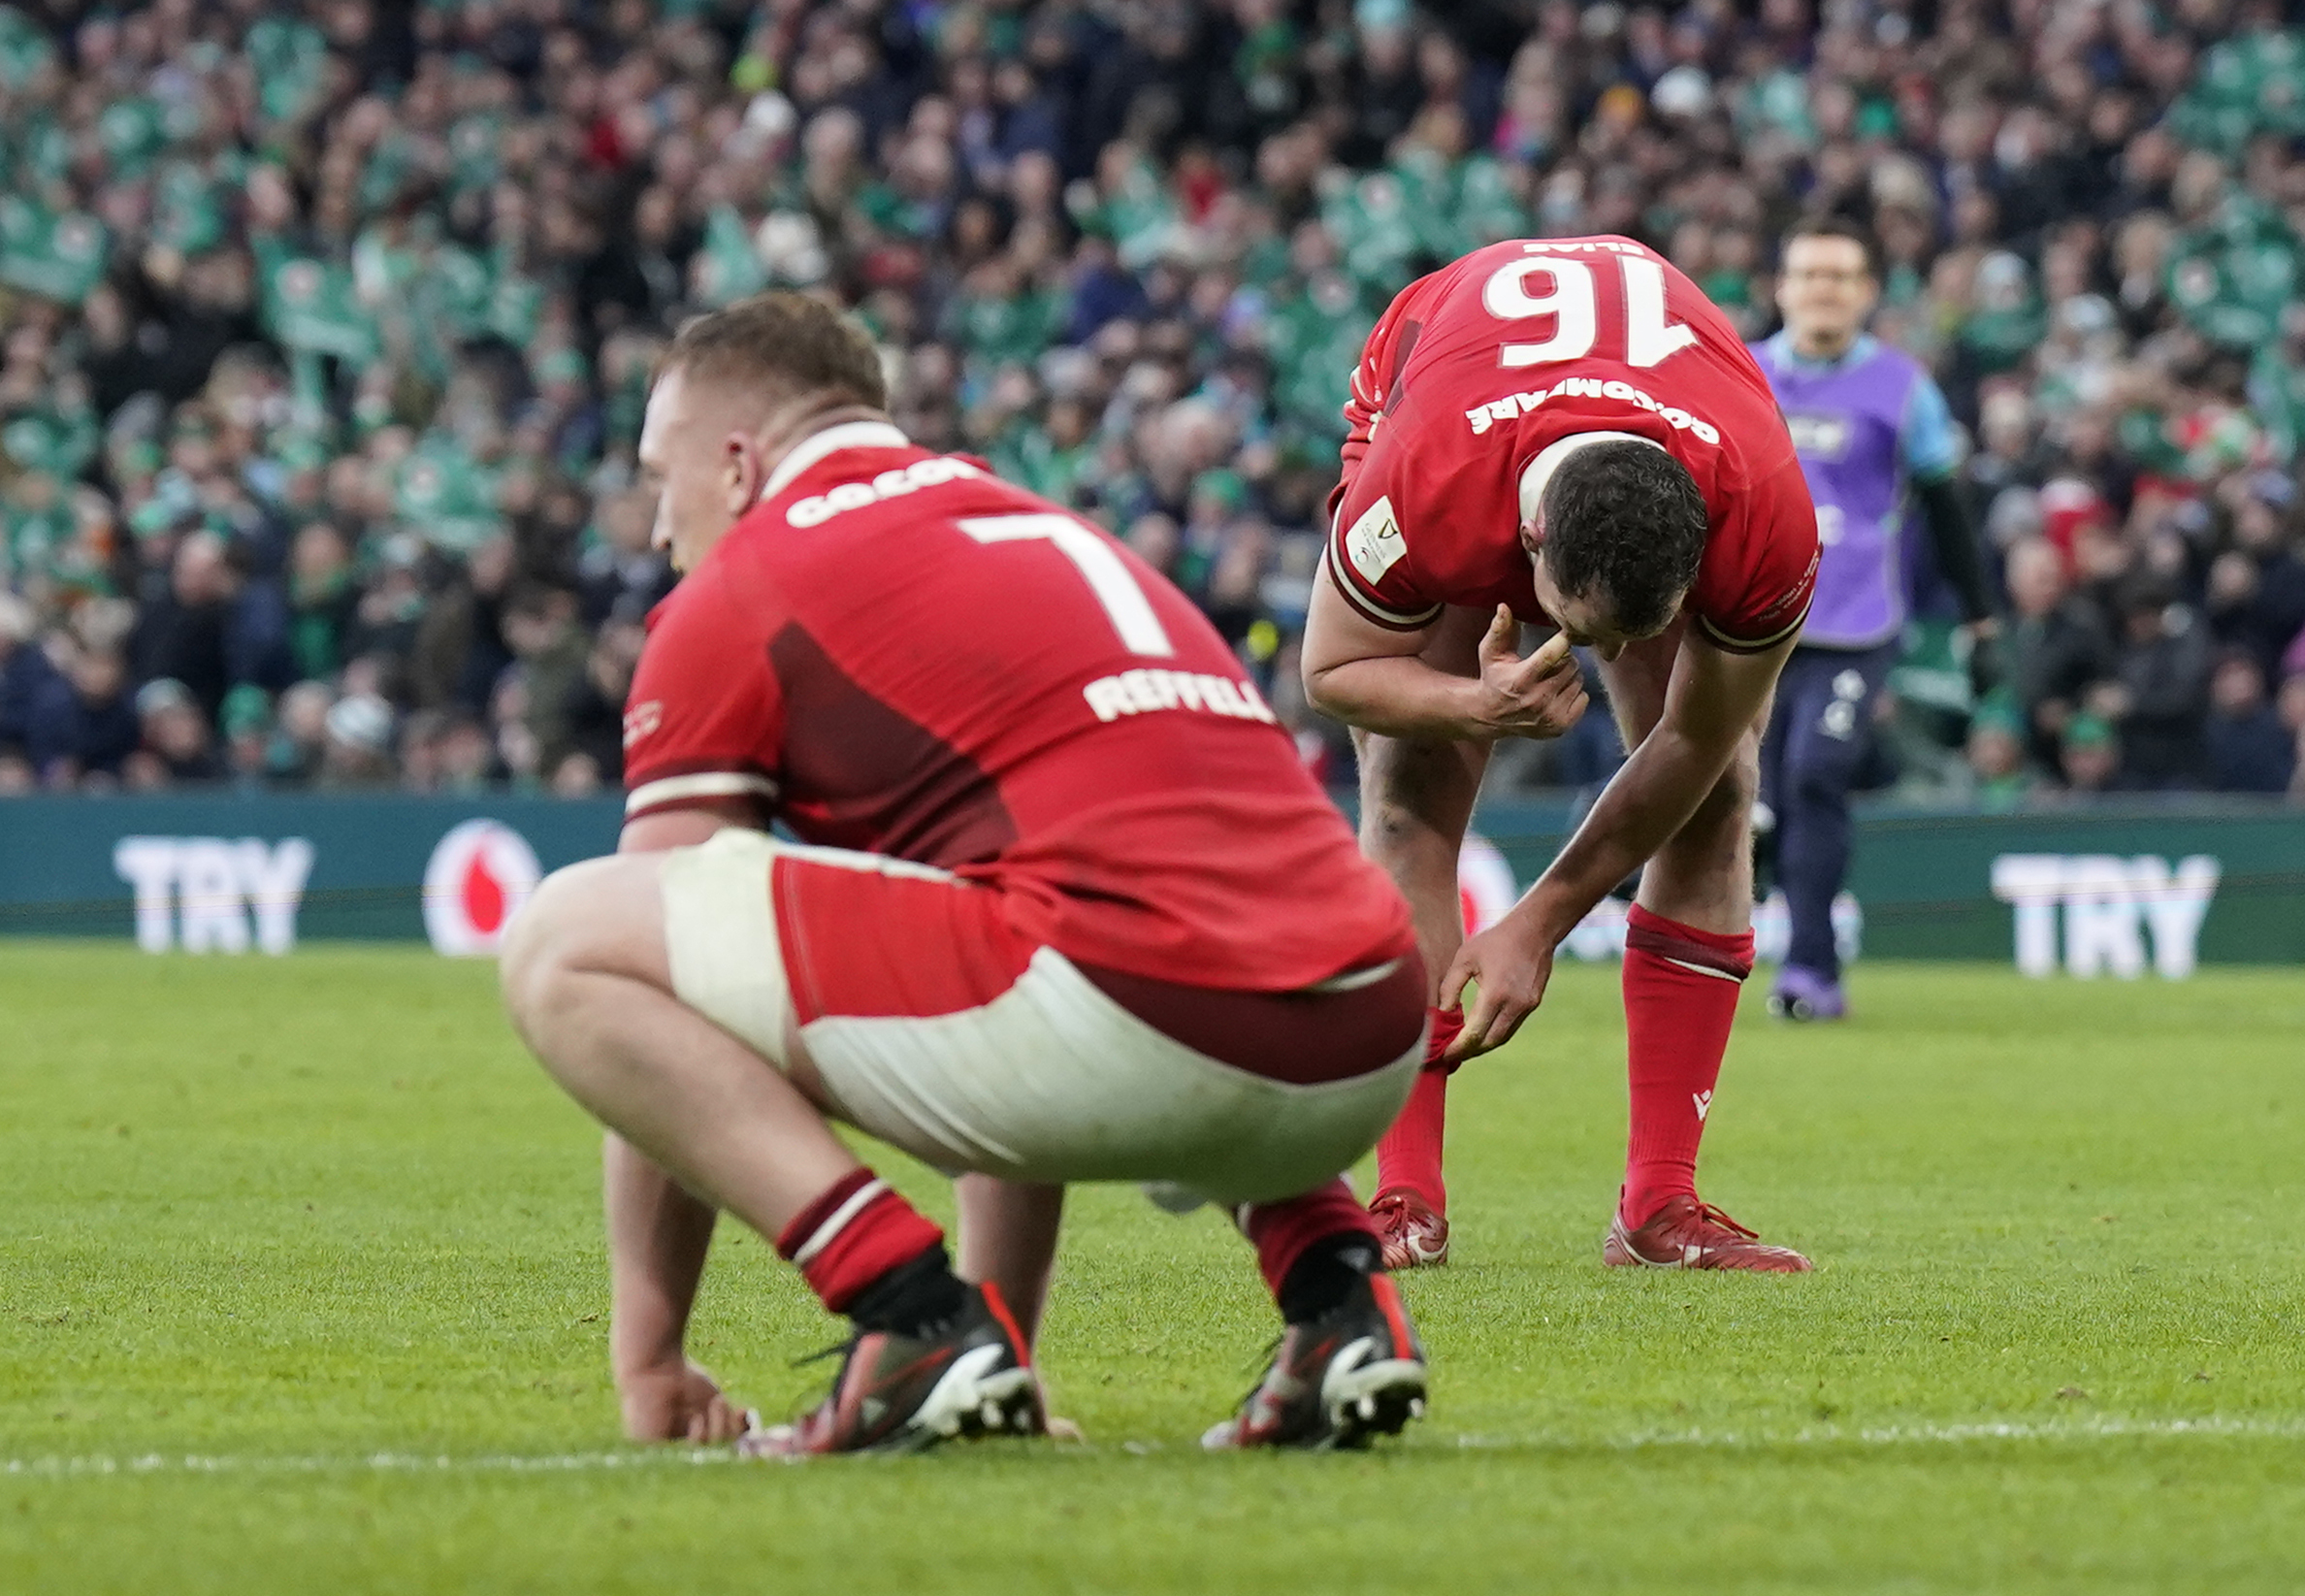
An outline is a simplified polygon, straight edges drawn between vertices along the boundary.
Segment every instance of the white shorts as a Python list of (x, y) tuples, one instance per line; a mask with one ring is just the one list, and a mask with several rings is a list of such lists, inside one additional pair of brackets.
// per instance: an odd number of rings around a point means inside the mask
[(839, 1118), (947, 1172), (975, 1171), (1027, 1182), (1162, 1181), (1224, 1205), (1291, 1197), (1324, 1183), (1366, 1154), (1401, 1109), (1422, 1059), (1422, 1039), (1380, 1069), (1312, 1085), (1270, 1079), (1195, 1052), (1125, 1010), (1054, 948), (1022, 946), (1001, 911), (1001, 893), (928, 867), (867, 854), (785, 844), (757, 831), (729, 828), (702, 845), (669, 852), (662, 875), (667, 950), (675, 995), (783, 1068), (790, 1034), (797, 1034)]

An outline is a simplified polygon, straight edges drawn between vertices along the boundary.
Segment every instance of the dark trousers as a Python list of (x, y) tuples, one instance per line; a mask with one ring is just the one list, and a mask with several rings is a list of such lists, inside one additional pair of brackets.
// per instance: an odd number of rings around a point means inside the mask
[(1762, 754), (1761, 798), (1774, 815), (1776, 875), (1788, 900), (1792, 929), (1788, 962), (1835, 980), (1840, 972), (1831, 917), (1831, 903), (1846, 881), (1852, 838), (1849, 794), (1870, 746), (1872, 709), (1895, 656), (1894, 644), (1868, 651), (1797, 647), (1782, 672)]

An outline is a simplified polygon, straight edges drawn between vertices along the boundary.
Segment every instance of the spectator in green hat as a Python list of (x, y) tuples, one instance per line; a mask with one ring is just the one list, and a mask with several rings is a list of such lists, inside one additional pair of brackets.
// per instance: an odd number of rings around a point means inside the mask
[(1975, 780), (1975, 798), (1981, 806), (1997, 809), (2021, 807), (2038, 782), (2027, 765), (2024, 717), (2013, 697), (2004, 689), (1997, 689), (1983, 700), (1971, 718), (1966, 745), (1967, 764)]
[(253, 683), (243, 683), (231, 689), (224, 698), (219, 716), (224, 742), (224, 764), (231, 778), (244, 787), (262, 786), (268, 774), (268, 760), (273, 721), (271, 695)]
[(2084, 797), (2117, 790), (2121, 757), (2118, 737), (2111, 723), (2094, 712), (2082, 711), (2069, 718), (2060, 740), (2060, 769), (2068, 791)]

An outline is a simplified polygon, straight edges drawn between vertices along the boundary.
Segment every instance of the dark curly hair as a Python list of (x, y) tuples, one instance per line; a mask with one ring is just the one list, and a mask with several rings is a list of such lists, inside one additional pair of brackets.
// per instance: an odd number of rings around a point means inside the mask
[(1551, 576), (1566, 595), (1600, 602), (1620, 631), (1635, 637), (1655, 635), (1669, 624), (1695, 580), (1705, 545), (1708, 518), (1704, 500), (1690, 472), (1664, 448), (1628, 438), (1591, 443), (1571, 453), (1554, 472), (1542, 496), (1542, 558)]

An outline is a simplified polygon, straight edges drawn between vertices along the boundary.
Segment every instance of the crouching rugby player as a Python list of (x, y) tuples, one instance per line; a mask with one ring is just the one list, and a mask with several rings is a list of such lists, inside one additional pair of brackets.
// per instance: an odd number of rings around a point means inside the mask
[[(1426, 1363), (1364, 1212), (1340, 1176), (1399, 1113), (1422, 1059), (1425, 980), (1403, 899), (1321, 795), (1220, 637), (1179, 592), (1099, 530), (961, 460), (915, 447), (891, 422), (871, 343), (818, 302), (773, 294), (694, 322), (673, 342), (647, 407), (640, 462), (661, 488), (656, 537), (686, 576), (656, 613), (627, 708), (629, 807), (619, 854), (555, 873), (517, 919), (502, 971), (512, 1020), (548, 1071), (604, 1124), (614, 1367), (628, 1431), (641, 1439), (733, 1440), (769, 1455), (921, 1447), (953, 1435), (1039, 1431), (1046, 1419), (1031, 1359), (1066, 1182), (1162, 1182), (1234, 1212), (1287, 1325), (1266, 1379), (1207, 1439), (1212, 1446), (1355, 1447), (1422, 1412)], [(767, 1237), (855, 1335), (828, 1399), (798, 1423), (758, 1433), (683, 1352), (685, 1327), (719, 1210)], [(958, 1269), (936, 1225), (856, 1158), (829, 1127), (840, 1121), (958, 1176)]]

